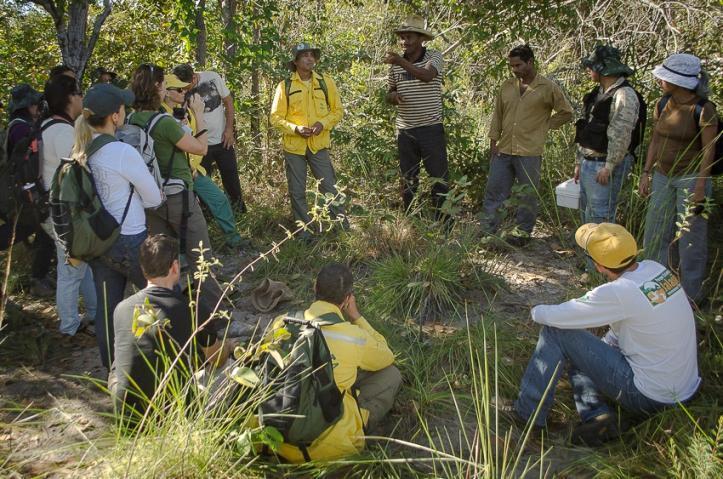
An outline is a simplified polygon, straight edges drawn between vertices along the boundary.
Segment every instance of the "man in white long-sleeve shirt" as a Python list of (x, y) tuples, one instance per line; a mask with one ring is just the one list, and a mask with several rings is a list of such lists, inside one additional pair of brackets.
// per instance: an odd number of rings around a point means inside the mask
[[(532, 321), (543, 325), (536, 348), (522, 379), (519, 396), (514, 407), (519, 419), (528, 420), (541, 405), (534, 421), (536, 426), (543, 427), (552, 404), (556, 384), (561, 374), (566, 371), (572, 386), (577, 410), (582, 421), (572, 434), (572, 442), (596, 445), (619, 435), (616, 416), (604, 401), (603, 396), (614, 399), (625, 409), (637, 414), (647, 415), (692, 398), (699, 386), (695, 325), (692, 311), (676, 275), (655, 261), (636, 262), (637, 245), (633, 236), (620, 225), (607, 223), (580, 226), (575, 235), (577, 243), (593, 261), (598, 272), (609, 278), (608, 282), (588, 292), (582, 297), (557, 305), (538, 305), (531, 310)], [(610, 325), (610, 330), (602, 340), (584, 329)]]

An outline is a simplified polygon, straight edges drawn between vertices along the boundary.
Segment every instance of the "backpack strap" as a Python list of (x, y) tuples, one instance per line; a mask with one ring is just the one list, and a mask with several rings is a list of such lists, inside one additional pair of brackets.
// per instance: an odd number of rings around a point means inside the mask
[(659, 101), (657, 105), (657, 109), (658, 117), (659, 118), (661, 114), (671, 97), (671, 95), (664, 95)]
[(317, 326), (326, 326), (338, 324), (345, 321), (336, 314), (337, 313), (330, 312), (313, 319), (312, 323)]
[(328, 89), (326, 81), (323, 75), (321, 74), (316, 73), (316, 77), (319, 84), (319, 88), (324, 94), (328, 109), (331, 109), (329, 99)]
[[(102, 134), (93, 139), (86, 151), (86, 156), (89, 160), (91, 156), (98, 152), (103, 147), (118, 140), (114, 137), (107, 134)], [(119, 224), (121, 227), (128, 213), (134, 191), (134, 186), (131, 182), (129, 194), (121, 220)], [(89, 162), (88, 160), (87, 165), (91, 173), (90, 178), (93, 188), (97, 191)], [(77, 174), (80, 176), (80, 169), (77, 169)], [(98, 199), (103, 203), (99, 195)]]
[(700, 122), (702, 118), (703, 109), (706, 103), (710, 102), (709, 101), (708, 99), (700, 99), (696, 104), (694, 110), (694, 117), (696, 122), (696, 126), (699, 130), (700, 126)]

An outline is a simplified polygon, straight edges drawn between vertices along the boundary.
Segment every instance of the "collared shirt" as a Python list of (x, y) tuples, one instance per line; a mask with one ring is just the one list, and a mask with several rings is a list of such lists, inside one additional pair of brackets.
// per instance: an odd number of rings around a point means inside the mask
[[(637, 122), (640, 104), (633, 88), (627, 86), (617, 89), (613, 94), (613, 99), (610, 110), (607, 132), (608, 144), (608, 153), (599, 152), (578, 145), (578, 163), (583, 156), (595, 157), (606, 157), (606, 168), (611, 171), (617, 165), (621, 163), (628, 151), (633, 131)], [(594, 102), (595, 104), (609, 96), (609, 91), (617, 87), (627, 79), (621, 77), (605, 90), (600, 87)]]
[(397, 91), (402, 102), (397, 106), (398, 113), (396, 120), (396, 128), (400, 130), (433, 125), (437, 124), (442, 122), (442, 99), (441, 95), (443, 78), (443, 58), (440, 52), (424, 48), (421, 57), (413, 61), (409, 59), (415, 67), (424, 68), (431, 66), (436, 70), (437, 74), (431, 81), (425, 82), (415, 77), (398, 65), (392, 65), (389, 70), (388, 81), (388, 91)]
[(558, 85), (538, 73), (524, 93), (520, 95), (520, 81), (517, 77), (508, 79), (503, 83), (497, 96), (489, 133), (489, 138), (496, 141), (499, 151), (505, 154), (519, 156), (542, 156), (547, 130), (558, 128), (573, 119), (573, 109)]
[[(328, 75), (322, 75), (328, 90), (328, 105), (327, 99), (319, 84), (320, 73), (313, 72), (311, 82), (303, 82), (296, 71), (291, 76), (290, 90), (288, 100), (284, 80), (277, 85), (270, 115), (270, 123), (283, 133), (283, 147), (285, 151), (295, 154), (304, 155), (308, 146), (312, 154), (330, 146), (330, 131), (341, 119), (343, 115), (343, 107), (334, 81)], [(297, 126), (312, 127), (317, 121), (323, 125), (323, 129), (318, 135), (304, 138), (295, 131)]]

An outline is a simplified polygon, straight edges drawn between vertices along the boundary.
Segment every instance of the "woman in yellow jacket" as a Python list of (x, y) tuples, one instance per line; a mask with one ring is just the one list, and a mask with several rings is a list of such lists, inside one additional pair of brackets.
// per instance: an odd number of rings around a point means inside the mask
[[(289, 193), (295, 220), (310, 223), (306, 198), (307, 162), (315, 179), (320, 180), (320, 190), (322, 194), (337, 195), (335, 172), (329, 156), (330, 132), (343, 116), (343, 108), (335, 83), (329, 76), (320, 74), (313, 70), (320, 56), (320, 50), (302, 42), (292, 49), (292, 60), (287, 64), (292, 72), (292, 76), (277, 85), (270, 115), (270, 123), (283, 133), (283, 146)], [(333, 218), (344, 214), (344, 210), (341, 206), (331, 205), (330, 211)], [(344, 219), (343, 226), (347, 227), (348, 223)]]
[[(336, 263), (330, 263), (322, 268), (317, 278), (315, 290), (317, 300), (305, 311), (305, 319), (312, 320), (332, 312), (344, 321), (337, 324), (322, 326), (322, 332), (334, 359), (334, 378), (337, 386), (343, 395), (343, 415), (337, 422), (325, 430), (307, 449), (311, 461), (330, 460), (360, 452), (365, 446), (365, 430), (373, 429), (391, 408), (402, 381), (401, 373), (394, 365), (394, 356), (383, 336), (376, 331), (358, 311), (352, 289), (352, 274), (346, 266)], [(278, 452), (286, 460), (296, 463), (304, 462), (304, 456), (298, 447), (283, 443)]]

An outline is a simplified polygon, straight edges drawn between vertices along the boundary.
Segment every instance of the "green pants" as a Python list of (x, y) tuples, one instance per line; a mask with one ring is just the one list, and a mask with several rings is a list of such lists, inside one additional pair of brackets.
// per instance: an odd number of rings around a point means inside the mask
[(401, 387), (402, 379), (401, 373), (393, 364), (387, 367), (378, 371), (371, 371), (359, 370), (357, 374), (357, 380), (354, 385), (354, 389), (358, 391), (357, 400), (359, 406), (369, 411), (369, 417), (365, 429), (369, 431), (374, 429), (389, 411), (393, 406), (395, 397)]
[[(307, 163), (315, 179), (321, 180), (319, 188), (322, 194), (330, 193), (334, 195), (337, 194), (335, 173), (329, 155), (328, 149), (323, 149), (313, 154), (307, 147), (305, 155), (299, 155), (284, 151), (287, 181), (294, 219), (306, 223), (310, 222), (306, 197)], [(333, 219), (345, 212), (342, 206), (330, 206), (330, 212)]]
[(235, 220), (228, 198), (222, 190), (208, 176), (197, 174), (194, 180), (194, 190), (202, 202), (207, 206), (223, 233), (226, 244), (233, 246), (241, 244), (241, 237), (238, 232), (236, 227)]

